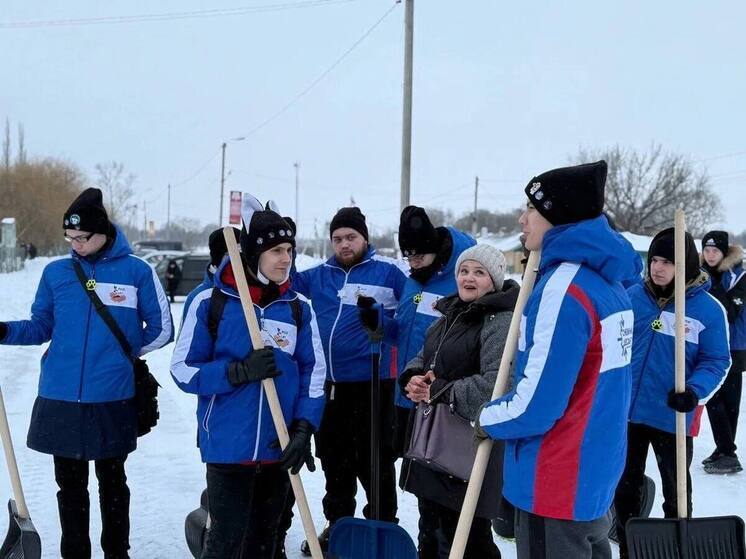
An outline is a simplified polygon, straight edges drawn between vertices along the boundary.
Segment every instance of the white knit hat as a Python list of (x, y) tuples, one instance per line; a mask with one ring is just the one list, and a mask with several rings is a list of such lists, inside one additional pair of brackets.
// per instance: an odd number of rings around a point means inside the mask
[(456, 278), (458, 278), (459, 270), (462, 263), (467, 260), (472, 260), (477, 262), (483, 266), (488, 272), (493, 282), (496, 291), (500, 291), (503, 285), (505, 272), (507, 263), (504, 254), (493, 246), (486, 244), (478, 244), (462, 252), (457, 261), (455, 269)]

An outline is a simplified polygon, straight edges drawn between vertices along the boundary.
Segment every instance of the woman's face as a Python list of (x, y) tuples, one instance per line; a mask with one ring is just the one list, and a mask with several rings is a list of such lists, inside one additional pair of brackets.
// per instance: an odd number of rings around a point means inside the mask
[(259, 270), (266, 278), (275, 283), (280, 284), (288, 278), (291, 265), (292, 265), (292, 253), (293, 251), (291, 243), (282, 243), (261, 254), (259, 260)]
[(461, 300), (465, 302), (471, 302), (494, 290), (494, 284), (488, 272), (479, 262), (472, 260), (466, 260), (460, 264), (458, 271), (457, 280), (458, 293)]

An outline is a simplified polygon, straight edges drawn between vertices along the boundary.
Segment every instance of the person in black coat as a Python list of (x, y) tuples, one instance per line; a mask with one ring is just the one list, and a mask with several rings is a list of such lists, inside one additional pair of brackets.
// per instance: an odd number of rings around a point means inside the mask
[(165, 276), (167, 283), (167, 290), (171, 302), (174, 302), (177, 289), (182, 277), (182, 271), (175, 259), (170, 259), (166, 269)]
[[(423, 349), (407, 366), (399, 381), (402, 390), (414, 403), (429, 402), (437, 394), (439, 401), (451, 402), (455, 413), (470, 421), (474, 420), (481, 405), (490, 400), (519, 289), (514, 280), (504, 280), (505, 259), (501, 252), (488, 245), (478, 245), (463, 252), (456, 264), (457, 294), (439, 300), (435, 308), (444, 315), (429, 328)], [(406, 459), (401, 472), (400, 487), (417, 496), (420, 514), (418, 542), (419, 559), (436, 559), (447, 554), (451, 547), (468, 482), (432, 469), (425, 464)], [(490, 519), (497, 516), (502, 490), (502, 444), (495, 444), (488, 468), (464, 555), (465, 559), (497, 559), (501, 554), (492, 539)]]

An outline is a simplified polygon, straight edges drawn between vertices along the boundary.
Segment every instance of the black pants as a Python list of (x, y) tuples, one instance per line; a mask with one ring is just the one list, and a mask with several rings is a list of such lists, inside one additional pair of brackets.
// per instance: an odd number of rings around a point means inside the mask
[[(354, 516), (356, 507), (357, 479), (361, 482), (370, 504), (371, 451), (371, 431), (370, 382), (326, 384), (327, 401), (320, 429), (316, 437), (317, 451), (326, 479), (326, 493), (323, 499), (323, 508), (326, 519), (332, 523), (343, 517)], [(380, 428), (379, 461), (380, 482), (379, 487), (379, 520), (396, 521), (397, 504), (393, 444), (395, 423), (393, 398), (394, 392), (394, 380), (381, 381), (380, 404), (378, 415)], [(370, 512), (368, 504), (363, 511), (367, 518)]]
[(732, 365), (723, 384), (716, 394), (709, 400), (706, 406), (716, 446), (716, 451), (729, 456), (735, 456), (736, 450), (735, 442), (740, 406), (742, 390), (742, 378), (743, 372), (746, 368), (746, 351), (731, 351)]
[[(60, 553), (63, 558), (86, 559), (91, 558), (91, 543), (89, 535), (90, 502), (88, 489), (89, 471), (89, 462), (54, 456), (55, 478), (59, 489), (57, 496), (62, 535)], [(127, 483), (124, 466), (127, 457), (125, 456), (95, 461), (95, 469), (99, 484), (99, 497), (102, 521), (101, 546), (107, 559), (119, 559), (128, 557), (129, 543), (129, 513), (130, 493)]]
[[(622, 552), (626, 552), (625, 525), (630, 518), (639, 516), (642, 503), (645, 467), (649, 446), (652, 446), (657, 461), (662, 483), (662, 489), (664, 498), (663, 509), (665, 518), (677, 518), (676, 449), (676, 435), (641, 424), (628, 423), (628, 445), (625, 469), (616, 490), (614, 503), (616, 512), (617, 531)], [(689, 470), (691, 463), (693, 446), (691, 437), (686, 437), (687, 457), (688, 515), (691, 516), (692, 508), (692, 488)]]
[[(420, 515), (418, 541), (418, 559), (438, 559), (448, 557), (454, 538), (460, 512), (452, 510), (430, 500), (418, 498), (418, 506)], [(476, 517), (473, 520), (464, 555), (464, 559), (499, 559), (501, 555), (493, 540), (490, 520)]]
[(520, 509), (516, 509), (515, 527), (517, 559), (612, 559), (608, 535), (610, 522), (607, 514), (593, 521), (578, 521), (549, 518), (536, 515)]
[(395, 423), (394, 448), (395, 457), (399, 458), (403, 457), (404, 453), (407, 449), (406, 447), (409, 441), (407, 437), (409, 428), (409, 420), (412, 410), (411, 408), (401, 407), (397, 405), (395, 408)]
[(208, 499), (211, 525), (201, 559), (273, 559), (277, 532), (289, 485), (288, 474), (277, 465), (207, 464)]

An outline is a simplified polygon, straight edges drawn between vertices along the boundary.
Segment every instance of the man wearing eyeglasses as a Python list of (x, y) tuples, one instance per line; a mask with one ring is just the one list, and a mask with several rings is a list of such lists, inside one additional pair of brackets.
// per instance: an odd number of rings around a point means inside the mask
[[(135, 256), (123, 232), (108, 220), (100, 189), (88, 188), (74, 201), (63, 217), (64, 238), (71, 244), (70, 256), (52, 261), (44, 270), (31, 310), (31, 319), (0, 323), (0, 343), (11, 345), (40, 345), (52, 340), (42, 358), (39, 392), (33, 408), (27, 442), (30, 448), (54, 457), (55, 478), (59, 487), (57, 496), (62, 534), (60, 554), (63, 558), (90, 559), (88, 476), (90, 461), (94, 461), (98, 480), (103, 530), (101, 542), (106, 559), (129, 558), (129, 493), (124, 466), (128, 454), (135, 450), (137, 438), (137, 412), (133, 398), (135, 391), (132, 357), (141, 356), (172, 341), (173, 329), (169, 305), (161, 284), (151, 266)], [(127, 355), (94, 306), (85, 290), (93, 290), (105, 306), (132, 348), (133, 355)], [(84, 284), (75, 269), (78, 265), (86, 279)]]

